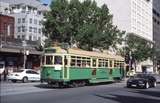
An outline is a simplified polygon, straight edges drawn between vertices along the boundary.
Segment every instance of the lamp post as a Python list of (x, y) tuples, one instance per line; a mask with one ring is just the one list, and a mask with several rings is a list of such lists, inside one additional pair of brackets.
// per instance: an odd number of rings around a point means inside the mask
[(23, 62), (23, 69), (25, 69), (26, 61), (26, 48), (27, 44), (25, 40), (23, 42), (22, 40), (23, 52), (24, 56), (23, 59), (24, 57)]

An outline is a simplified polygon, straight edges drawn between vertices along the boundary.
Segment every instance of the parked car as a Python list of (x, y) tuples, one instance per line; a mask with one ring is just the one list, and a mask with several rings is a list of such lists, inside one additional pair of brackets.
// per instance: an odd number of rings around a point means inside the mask
[(2, 75), (4, 74), (5, 68), (5, 62), (1, 61), (0, 62), (0, 81), (1, 81), (3, 76)]
[(135, 75), (127, 80), (127, 85), (128, 89), (130, 87), (138, 87), (143, 88), (156, 87), (156, 78), (154, 76), (147, 74), (135, 74)]
[(0, 61), (0, 74), (2, 75), (5, 69), (5, 63), (2, 61)]
[(29, 81), (40, 81), (40, 73), (37, 72), (31, 69), (21, 69), (8, 75), (8, 80), (11, 80), (12, 82), (23, 81), (21, 82), (25, 83)]

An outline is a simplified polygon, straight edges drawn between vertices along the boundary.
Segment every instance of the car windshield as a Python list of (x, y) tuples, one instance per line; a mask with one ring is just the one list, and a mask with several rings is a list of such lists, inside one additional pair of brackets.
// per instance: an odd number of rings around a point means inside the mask
[(25, 70), (17, 70), (16, 72), (20, 73), (24, 71)]

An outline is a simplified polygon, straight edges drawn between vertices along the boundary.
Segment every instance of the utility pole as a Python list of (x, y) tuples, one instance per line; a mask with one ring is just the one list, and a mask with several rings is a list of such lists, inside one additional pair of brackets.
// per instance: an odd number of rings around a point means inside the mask
[(132, 63), (132, 53), (133, 52), (129, 51), (129, 78), (131, 75)]
[(25, 69), (26, 61), (26, 48), (27, 44), (25, 40), (23, 42), (22, 40), (23, 52), (24, 56), (23, 59), (24, 57), (23, 62), (23, 69)]

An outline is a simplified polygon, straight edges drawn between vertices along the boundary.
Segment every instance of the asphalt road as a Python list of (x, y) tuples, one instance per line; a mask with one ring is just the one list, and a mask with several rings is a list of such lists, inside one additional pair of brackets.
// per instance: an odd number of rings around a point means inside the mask
[(160, 103), (160, 84), (158, 84), (156, 88), (143, 89), (127, 88), (125, 87), (125, 83), (123, 82), (121, 83), (114, 83), (99, 85), (95, 85), (82, 87), (74, 88), (63, 88), (63, 89), (51, 87), (45, 87), (45, 84), (40, 85), (40, 83), (1, 83), (1, 92), (0, 96), (1, 101), (0, 103)]

